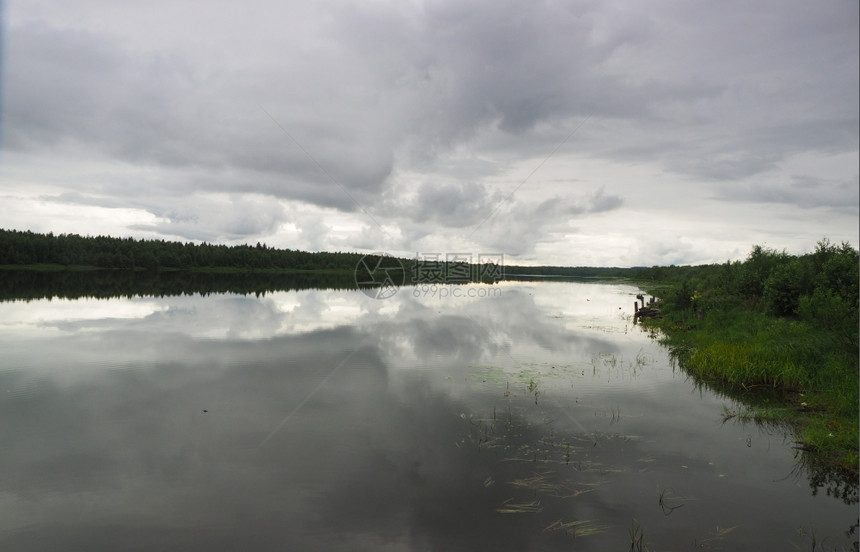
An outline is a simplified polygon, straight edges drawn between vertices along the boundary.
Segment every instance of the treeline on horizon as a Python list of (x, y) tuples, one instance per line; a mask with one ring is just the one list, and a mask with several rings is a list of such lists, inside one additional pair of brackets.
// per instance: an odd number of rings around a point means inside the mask
[(91, 237), (74, 234), (45, 234), (32, 232), (0, 229), (0, 265), (53, 265), (94, 267), (106, 269), (158, 271), (167, 268), (177, 269), (226, 267), (239, 268), (313, 270), (354, 268), (363, 254), (343, 252), (310, 252), (270, 247), (264, 244), (227, 246), (205, 243), (199, 244), (160, 240), (151, 240), (102, 236)]
[[(353, 271), (365, 254), (352, 252), (311, 252), (289, 249), (278, 249), (261, 243), (230, 246), (205, 243), (199, 244), (160, 240), (142, 240), (101, 236), (86, 236), (0, 229), (0, 266), (17, 267), (54, 265), (58, 267), (87, 267), (115, 270), (145, 270), (154, 272), (170, 270), (231, 268), (241, 270)], [(525, 277), (529, 276), (558, 277), (606, 278), (630, 276), (631, 269), (595, 267), (527, 266), (505, 266), (501, 258), (501, 266), (496, 276)], [(427, 265), (435, 263), (422, 256), (420, 262), (415, 258), (400, 258), (409, 282), (414, 280), (416, 262), (424, 263), (423, 274), (428, 275)], [(454, 273), (447, 269), (456, 263), (446, 262), (442, 253), (438, 269), (439, 274)], [(468, 281), (484, 280), (481, 270), (470, 270)]]
[[(353, 252), (311, 252), (270, 247), (264, 244), (227, 246), (206, 243), (198, 244), (172, 241), (59, 234), (0, 229), (0, 267), (15, 268), (37, 267), (58, 269), (87, 267), (117, 271), (151, 271), (201, 269), (233, 269), (237, 271), (273, 271), (321, 272), (352, 274), (365, 254)], [(733, 296), (761, 297), (767, 295), (767, 309), (777, 314), (797, 314), (798, 295), (810, 295), (816, 287), (822, 287), (821, 293), (855, 289), (850, 294), (856, 304), (857, 272), (857, 250), (846, 243), (836, 247), (824, 238), (816, 252), (797, 256), (755, 245), (746, 260), (693, 266), (609, 267), (566, 266), (519, 266), (502, 264), (489, 280), (538, 277), (609, 279), (620, 278), (636, 281), (683, 285), (682, 298), (697, 289), (720, 289)], [(405, 283), (438, 283), (459, 283), (471, 281), (487, 281), (485, 270), (456, 271), (456, 263), (437, 262), (436, 271), (428, 270), (434, 262), (425, 259), (399, 258), (406, 273)], [(454, 273), (468, 276), (460, 279), (449, 278)], [(482, 268), (472, 263), (471, 268)]]

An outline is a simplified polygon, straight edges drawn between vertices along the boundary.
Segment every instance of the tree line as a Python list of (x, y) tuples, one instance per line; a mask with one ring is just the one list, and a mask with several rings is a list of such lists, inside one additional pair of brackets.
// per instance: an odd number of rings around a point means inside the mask
[(712, 265), (659, 267), (632, 269), (631, 275), (640, 280), (648, 280), (663, 284), (664, 305), (677, 314), (685, 313), (699, 317), (712, 310), (726, 311), (739, 307), (772, 316), (800, 320), (838, 333), (856, 350), (858, 342), (858, 310), (860, 306), (860, 253), (848, 243), (834, 244), (825, 238), (819, 241), (814, 251), (800, 255), (793, 255), (758, 245), (754, 246), (745, 260)]
[(87, 266), (100, 268), (157, 271), (163, 268), (185, 269), (190, 268), (223, 267), (262, 269), (294, 269), (298, 270), (353, 269), (362, 256), (358, 253), (338, 252), (311, 252), (270, 247), (264, 244), (227, 246), (207, 243), (198, 244), (159, 240), (151, 240), (102, 236), (91, 237), (74, 234), (42, 234), (31, 231), (0, 230), (0, 265), (40, 265)]
[[(497, 281), (503, 278), (505, 269), (502, 258), (493, 259), (494, 265), (480, 264), (468, 257), (452, 262), (443, 254), (432, 256), (418, 255), (414, 258), (389, 258), (381, 263), (379, 255), (350, 252), (310, 252), (292, 249), (280, 249), (261, 243), (230, 246), (205, 243), (197, 244), (185, 242), (68, 234), (41, 233), (0, 229), (0, 267), (34, 267), (39, 268), (84, 267), (104, 269), (160, 272), (164, 269), (183, 269), (230, 268), (241, 270), (326, 271), (353, 272), (363, 258), (363, 267), (369, 268), (399, 266), (402, 270), (402, 283), (453, 284), (480, 281)], [(514, 274), (528, 273), (535, 270), (542, 274), (558, 274), (557, 267), (509, 267)], [(589, 275), (604, 269), (587, 269)]]
[[(428, 261), (415, 258), (397, 259), (404, 272), (403, 283), (458, 283), (532, 277), (572, 277), (601, 279), (624, 278), (631, 280), (656, 282), (664, 288), (665, 301), (677, 310), (703, 311), (725, 303), (744, 303), (773, 315), (813, 319), (830, 327), (856, 330), (856, 317), (858, 306), (858, 251), (845, 242), (837, 246), (824, 238), (813, 253), (796, 256), (755, 245), (746, 260), (698, 266), (660, 266), (627, 268), (542, 266), (537, 267), (507, 266), (499, 259), (499, 266), (482, 266), (465, 262)], [(237, 269), (354, 272), (362, 258), (371, 269), (379, 258), (352, 252), (311, 252), (270, 247), (264, 244), (227, 246), (207, 243), (197, 244), (172, 241), (31, 232), (0, 229), (0, 266), (21, 267), (36, 265), (66, 267), (82, 266), (119, 270), (139, 270), (229, 268)]]

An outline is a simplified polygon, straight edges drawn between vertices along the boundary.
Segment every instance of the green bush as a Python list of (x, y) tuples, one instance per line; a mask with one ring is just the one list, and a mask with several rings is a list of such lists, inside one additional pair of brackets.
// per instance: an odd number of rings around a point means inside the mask
[(769, 312), (778, 316), (796, 315), (797, 311), (798, 300), (803, 290), (802, 274), (803, 270), (802, 264), (797, 258), (791, 261), (774, 266), (763, 285), (763, 299), (766, 307)]

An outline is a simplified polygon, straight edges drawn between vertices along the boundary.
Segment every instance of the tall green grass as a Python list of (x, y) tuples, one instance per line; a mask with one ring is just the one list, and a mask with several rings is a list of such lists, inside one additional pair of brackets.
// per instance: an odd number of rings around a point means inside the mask
[(715, 377), (740, 386), (768, 386), (792, 391), (830, 389), (839, 390), (841, 386), (853, 382), (852, 389), (857, 390), (857, 358), (830, 332), (819, 329), (806, 322), (770, 317), (760, 313), (735, 311), (729, 320), (724, 316), (707, 317), (704, 324), (686, 336), (686, 340), (695, 343), (695, 349), (685, 366), (700, 377)]

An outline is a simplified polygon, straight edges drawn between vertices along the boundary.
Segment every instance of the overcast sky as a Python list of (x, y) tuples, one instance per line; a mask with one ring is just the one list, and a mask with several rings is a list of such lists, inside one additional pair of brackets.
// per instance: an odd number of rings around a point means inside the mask
[(858, 246), (858, 1), (804, 0), (696, 2), (661, 0), (650, 2), (460, 0), (347, 2), (343, 1), (7, 0), (3, 9), (2, 146), (0, 153), (0, 228), (225, 243), (256, 243), (310, 250), (379, 250), (406, 256), (430, 253), (505, 254), (507, 263), (612, 266), (705, 263), (744, 258), (754, 243), (798, 253), (812, 250), (821, 237)]

